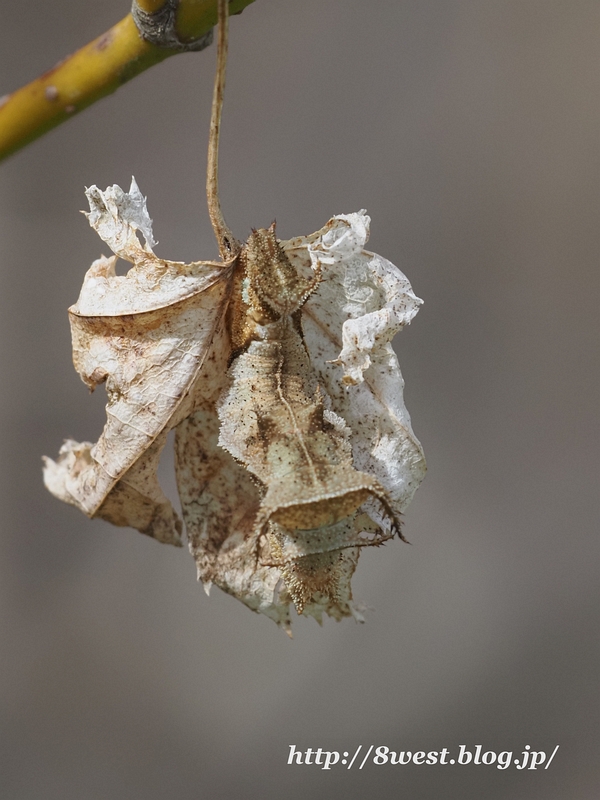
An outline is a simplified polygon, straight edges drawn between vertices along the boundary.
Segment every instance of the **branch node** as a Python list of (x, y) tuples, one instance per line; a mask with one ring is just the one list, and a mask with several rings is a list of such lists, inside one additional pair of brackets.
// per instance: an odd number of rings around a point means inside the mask
[(133, 0), (131, 14), (142, 39), (157, 46), (181, 52), (201, 51), (213, 42), (213, 30), (195, 40), (185, 42), (180, 40), (176, 30), (176, 12), (180, 0), (167, 0), (160, 9), (152, 13), (147, 12), (140, 8), (137, 0)]

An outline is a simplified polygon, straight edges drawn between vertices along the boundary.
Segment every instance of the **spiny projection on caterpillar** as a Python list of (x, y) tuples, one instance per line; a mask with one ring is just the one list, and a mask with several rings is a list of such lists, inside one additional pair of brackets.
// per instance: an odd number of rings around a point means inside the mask
[[(362, 548), (380, 545), (400, 532), (400, 516), (425, 474), (425, 461), (403, 402), (403, 380), (390, 339), (417, 314), (420, 303), (405, 276), (386, 259), (365, 250), (370, 221), (365, 212), (336, 216), (313, 235), (278, 241), (274, 225), (256, 230), (241, 244), (224, 221), (218, 193), (218, 148), (227, 52), (227, 2), (219, 0), (218, 53), (209, 142), (207, 189), (209, 213), (219, 247), (220, 261), (174, 262), (157, 257), (146, 202), (133, 179), (129, 193), (114, 185), (103, 192), (93, 185), (86, 193), (90, 206), (88, 221), (115, 254), (94, 262), (85, 277), (79, 300), (69, 310), (75, 367), (90, 390), (105, 382), (107, 394), (107, 422), (97, 443), (65, 441), (56, 462), (45, 458), (44, 483), (55, 496), (115, 525), (130, 526), (162, 542), (181, 546), (183, 524), (157, 481), (156, 468), (169, 431), (175, 429), (176, 475), (187, 539), (206, 590), (214, 584), (290, 631), (290, 608), (321, 621), (323, 612), (336, 619), (362, 616), (352, 597), (350, 582)], [(115, 275), (118, 257), (132, 263), (127, 275)]]

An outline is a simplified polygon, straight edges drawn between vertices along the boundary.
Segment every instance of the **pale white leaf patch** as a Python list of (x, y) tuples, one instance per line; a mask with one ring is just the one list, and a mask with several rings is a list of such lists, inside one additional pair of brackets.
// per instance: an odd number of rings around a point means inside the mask
[(364, 210), (353, 214), (336, 216), (314, 234), (281, 242), (290, 261), (299, 268), (321, 264), (323, 277), (317, 289), (304, 306), (302, 324), (306, 345), (313, 365), (332, 403), (333, 410), (343, 418), (351, 429), (351, 441), (356, 468), (375, 476), (390, 495), (396, 512), (405, 509), (425, 475), (426, 467), (422, 448), (412, 429), (410, 418), (403, 399), (404, 383), (397, 357), (391, 345), (392, 337), (415, 317), (422, 302), (414, 293), (406, 276), (388, 260), (364, 249), (369, 233), (370, 219)]
[[(125, 192), (116, 184), (102, 191), (94, 185), (85, 190), (91, 212), (84, 212), (90, 224), (115, 253), (126, 260), (135, 261), (140, 252), (151, 254), (152, 248), (156, 243), (153, 236), (152, 223), (146, 207), (146, 200), (141, 193), (133, 176), (129, 192)], [(138, 229), (145, 238), (145, 246), (142, 247), (136, 234)]]

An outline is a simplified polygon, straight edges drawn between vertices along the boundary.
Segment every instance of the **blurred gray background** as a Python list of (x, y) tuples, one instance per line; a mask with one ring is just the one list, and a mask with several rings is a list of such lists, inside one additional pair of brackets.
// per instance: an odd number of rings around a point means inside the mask
[[(204, 196), (205, 161), (215, 49), (169, 59), (12, 158), (0, 168), (1, 401), (0, 676), (1, 693), (0, 796), (5, 800), (192, 800), (230, 798), (384, 798), (553, 800), (597, 798), (600, 791), (599, 763), (598, 404), (600, 6), (596, 0), (259, 0), (233, 20), (222, 146), (222, 199), (227, 219), (239, 237), (276, 219), (282, 238), (315, 231), (333, 214), (367, 208), (373, 219), (370, 247), (400, 265), (425, 303), (414, 323), (396, 338), (413, 424), (428, 457), (429, 474), (405, 518), (410, 547), (397, 543), (363, 554), (354, 582), (354, 596), (371, 606), (366, 625), (296, 620), (292, 642), (271, 623), (217, 590), (205, 597), (189, 554), (94, 520), (53, 499), (42, 486), (40, 456), (55, 456), (63, 438), (95, 439), (103, 426), (103, 391), (91, 397), (72, 368), (66, 308), (76, 300), (85, 270), (106, 249), (78, 211), (85, 207), (84, 185), (128, 184), (133, 173), (147, 197), (162, 257), (185, 260), (216, 257)], [(4, 3), (0, 28), (0, 96), (29, 81), (128, 13), (126, 0)], [(412, 751), (482, 745), (484, 750), (559, 750), (547, 772), (478, 766), (366, 766), (362, 771), (285, 765), (290, 744), (344, 751), (371, 744)], [(162, 475), (170, 493), (176, 492), (168, 458)]]

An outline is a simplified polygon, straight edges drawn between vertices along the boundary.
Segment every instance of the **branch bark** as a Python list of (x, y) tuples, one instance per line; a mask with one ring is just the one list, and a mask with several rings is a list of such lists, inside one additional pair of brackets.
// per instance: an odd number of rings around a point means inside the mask
[[(7, 157), (105, 96), (115, 91), (122, 85), (150, 67), (177, 53), (184, 52), (185, 47), (206, 36), (217, 22), (217, 0), (137, 0), (138, 9), (149, 14), (155, 14), (170, 4), (175, 7), (174, 31), (182, 46), (177, 47), (155, 44), (143, 39), (131, 14), (94, 40), (27, 85), (0, 99), (0, 160)], [(254, 0), (230, 0), (230, 15), (239, 13)]]

